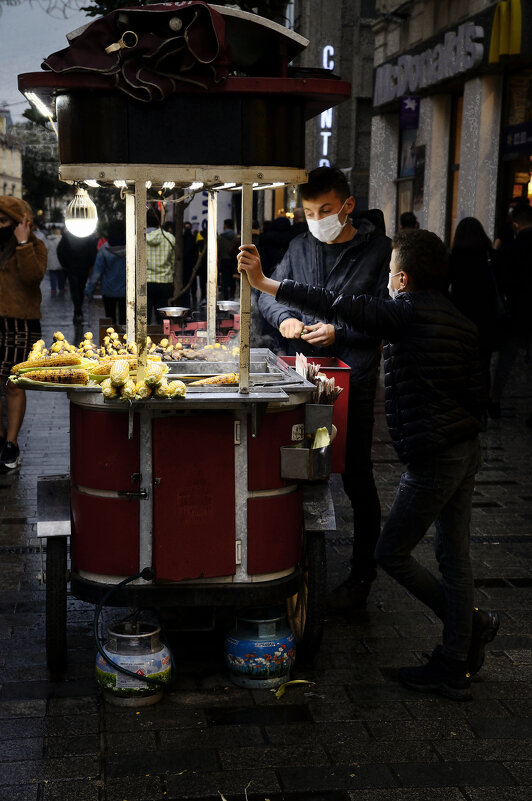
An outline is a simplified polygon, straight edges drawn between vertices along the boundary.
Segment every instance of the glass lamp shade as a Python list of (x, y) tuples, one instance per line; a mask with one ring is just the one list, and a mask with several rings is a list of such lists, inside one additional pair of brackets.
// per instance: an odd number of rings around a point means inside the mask
[(76, 190), (74, 199), (68, 204), (65, 214), (65, 225), (68, 231), (74, 235), (81, 238), (88, 236), (94, 232), (98, 224), (97, 210), (95, 205), (88, 195), (86, 190), (78, 187)]

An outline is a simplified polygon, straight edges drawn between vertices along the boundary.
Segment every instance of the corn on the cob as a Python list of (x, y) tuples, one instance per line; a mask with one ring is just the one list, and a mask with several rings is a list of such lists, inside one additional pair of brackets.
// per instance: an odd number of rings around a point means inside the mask
[(239, 373), (229, 373), (218, 375), (208, 378), (197, 380), (189, 384), (189, 386), (209, 386), (230, 385), (237, 384), (239, 380)]
[(135, 391), (135, 397), (138, 399), (146, 399), (152, 396), (152, 390), (144, 381), (136, 382)]
[(169, 393), (169, 387), (168, 383), (166, 379), (163, 379), (155, 385), (153, 389), (153, 395), (160, 398), (164, 397), (168, 397)]
[(172, 397), (171, 398), (179, 396), (184, 397), (186, 394), (186, 385), (181, 380), (175, 380), (168, 383), (168, 397)]
[(82, 364), (82, 357), (78, 354), (68, 353), (56, 354), (58, 355), (43, 356), (14, 365), (12, 369), (13, 374), (28, 368), (32, 369), (39, 368), (53, 368), (65, 366), (72, 366)]
[(167, 367), (162, 362), (150, 361), (147, 364), (145, 372), (145, 382), (150, 386), (155, 386), (160, 383), (163, 378), (164, 373), (167, 372)]
[(113, 362), (109, 374), (113, 386), (119, 387), (125, 384), (129, 375), (129, 362), (124, 359), (118, 359)]
[(136, 386), (134, 381), (130, 377), (120, 389), (120, 397), (127, 399), (134, 399), (136, 392)]
[(107, 378), (101, 383), (102, 393), (105, 398), (111, 399), (116, 398), (120, 396), (120, 390), (112, 385), (110, 378)]
[(23, 374), (22, 378), (34, 381), (49, 382), (63, 384), (77, 384), (86, 385), (89, 381), (89, 376), (86, 370), (70, 368), (58, 369), (39, 369), (31, 370)]

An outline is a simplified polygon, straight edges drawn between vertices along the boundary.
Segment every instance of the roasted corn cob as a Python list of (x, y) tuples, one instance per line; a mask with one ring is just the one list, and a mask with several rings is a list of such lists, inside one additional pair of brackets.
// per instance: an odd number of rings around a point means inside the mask
[(22, 378), (34, 381), (48, 382), (62, 384), (78, 384), (85, 385), (89, 383), (89, 376), (86, 370), (70, 368), (58, 369), (39, 369), (31, 370), (23, 374)]
[(166, 379), (163, 379), (154, 386), (153, 391), (153, 395), (159, 398), (168, 397), (169, 393), (169, 387), (168, 383)]
[(136, 392), (136, 386), (134, 381), (130, 377), (120, 389), (120, 397), (127, 399), (134, 399)]
[(111, 382), (113, 386), (120, 387), (125, 384), (129, 376), (129, 362), (125, 359), (118, 359), (113, 362), (109, 374)]
[(12, 369), (12, 373), (18, 373), (22, 370), (28, 369), (45, 368), (53, 368), (65, 366), (74, 366), (82, 363), (82, 358), (79, 354), (69, 353), (56, 354), (58, 355), (43, 356), (36, 358), (14, 365)]
[(151, 387), (148, 386), (144, 381), (136, 382), (135, 391), (135, 397), (138, 399), (146, 399), (151, 397), (152, 391)]
[(105, 398), (111, 399), (116, 398), (120, 396), (120, 390), (112, 385), (110, 378), (107, 378), (101, 383), (102, 393)]
[(229, 373), (218, 375), (208, 378), (197, 380), (189, 384), (189, 386), (208, 386), (231, 385), (237, 384), (239, 380), (239, 373)]
[(184, 397), (186, 394), (186, 385), (181, 380), (175, 380), (168, 383), (168, 397), (172, 397), (171, 398), (179, 396)]
[(169, 369), (163, 363), (149, 360), (146, 366), (145, 375), (145, 382), (150, 386), (155, 386), (161, 382), (164, 374)]

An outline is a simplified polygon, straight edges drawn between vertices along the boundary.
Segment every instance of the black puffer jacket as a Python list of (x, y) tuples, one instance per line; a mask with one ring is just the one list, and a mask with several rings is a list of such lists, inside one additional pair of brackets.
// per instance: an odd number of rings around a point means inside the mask
[[(357, 232), (353, 239), (343, 247), (331, 272), (327, 276), (324, 261), (324, 245), (308, 232), (294, 238), (280, 263), (270, 277), (279, 281), (288, 279), (321, 286), (333, 292), (336, 297), (341, 292), (353, 294), (369, 294), (379, 297), (386, 297), (391, 247), (391, 241), (367, 219), (360, 218), (356, 220)], [(346, 320), (335, 323), (335, 343), (326, 349), (312, 346), (302, 340), (283, 340), (290, 353), (302, 352), (311, 356), (337, 357), (351, 367), (351, 381), (356, 382), (362, 381), (376, 374), (380, 358), (380, 338), (366, 335), (352, 329)], [(297, 308), (261, 293), (258, 302), (260, 313), (268, 323), (277, 329), (283, 320), (293, 317), (309, 324), (324, 320), (315, 314), (301, 314)]]
[(382, 300), (367, 295), (347, 296), (286, 280), (282, 282), (276, 297), (279, 302), (332, 321), (336, 319), (346, 321), (355, 329), (385, 339), (384, 357), (386, 396), (386, 415), (392, 441), (401, 460), (406, 462), (476, 436), (480, 429), (480, 417), (486, 406), (487, 400), (479, 366), (477, 329), (442, 293), (429, 291), (418, 291), (399, 294), (395, 300)]

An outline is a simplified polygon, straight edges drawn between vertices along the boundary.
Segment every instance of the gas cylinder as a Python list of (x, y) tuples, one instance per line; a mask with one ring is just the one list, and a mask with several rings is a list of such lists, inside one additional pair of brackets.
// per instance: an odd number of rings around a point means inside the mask
[(295, 638), (286, 624), (284, 615), (278, 610), (265, 608), (248, 610), (237, 616), (236, 625), (225, 637), (225, 662), (230, 672), (231, 682), (242, 687), (277, 687), (288, 680), (290, 670), (295, 662)]
[(160, 627), (156, 624), (144, 621), (128, 621), (120, 620), (109, 625), (107, 640), (102, 649), (116, 665), (137, 674), (138, 679), (123, 673), (112, 665), (98, 652), (96, 660), (96, 679), (99, 686), (103, 689), (106, 699), (115, 705), (126, 706), (144, 706), (154, 704), (162, 698), (164, 687), (141, 680), (143, 676), (156, 679), (164, 683), (169, 683), (171, 679), (171, 655), (169, 649), (160, 641)]

